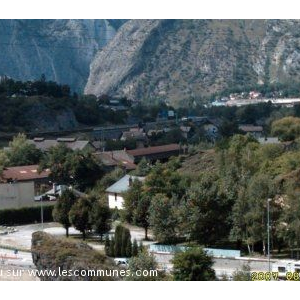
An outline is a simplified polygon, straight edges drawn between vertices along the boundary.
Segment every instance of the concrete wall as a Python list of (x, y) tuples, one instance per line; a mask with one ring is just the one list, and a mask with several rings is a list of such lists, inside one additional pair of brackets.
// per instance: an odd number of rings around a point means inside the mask
[(109, 208), (113, 209), (117, 208), (118, 209), (123, 209), (123, 205), (124, 201), (123, 197), (119, 194), (118, 193), (115, 197), (115, 194), (113, 193), (108, 193), (108, 200)]
[(34, 182), (29, 182), (7, 183), (1, 183), (0, 186), (0, 209), (17, 208), (34, 206), (39, 204), (39, 202), (36, 203), (34, 200)]

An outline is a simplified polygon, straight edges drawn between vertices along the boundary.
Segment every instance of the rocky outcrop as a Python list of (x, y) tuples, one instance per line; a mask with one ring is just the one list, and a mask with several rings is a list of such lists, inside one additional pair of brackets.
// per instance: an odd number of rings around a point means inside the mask
[(131, 20), (122, 26), (109, 44), (97, 54), (91, 65), (90, 75), (84, 93), (97, 95), (108, 94), (115, 96), (127, 96), (134, 99), (150, 101), (159, 99), (164, 100), (177, 104), (188, 99), (199, 99), (230, 87), (242, 87), (246, 85), (280, 82), (284, 83), (292, 80), (300, 81), (300, 20)]
[(96, 53), (102, 47), (115, 35), (116, 31), (124, 22), (123, 20), (18, 20), (0, 20), (0, 35), (1, 39), (0, 46), (1, 59), (0, 68), (0, 76), (5, 75), (15, 79), (24, 81), (29, 80), (34, 80), (40, 78), (41, 74), (45, 74), (47, 79), (55, 81), (62, 84), (66, 84), (70, 85), (73, 91), (82, 91), (86, 83), (89, 73), (90, 64)]
[[(43, 281), (72, 281), (117, 280), (120, 278), (114, 276), (108, 276), (111, 270), (118, 270), (117, 266), (114, 265), (113, 261), (102, 254), (94, 250), (86, 244), (82, 243), (77, 243), (66, 240), (68, 239), (54, 237), (44, 232), (35, 232), (32, 236), (32, 246), (31, 248), (33, 261), (38, 271), (45, 270), (52, 271), (52, 274), (48, 273), (43, 275), (40, 274), (39, 278)], [(100, 272), (94, 274), (97, 270), (106, 270), (106, 276), (102, 276)]]
[(74, 114), (73, 110), (67, 107), (62, 109), (57, 110), (51, 109), (42, 103), (34, 103), (33, 105), (24, 111), (24, 115), (28, 125), (31, 131), (52, 131), (69, 130), (73, 130), (79, 126), (79, 124)]

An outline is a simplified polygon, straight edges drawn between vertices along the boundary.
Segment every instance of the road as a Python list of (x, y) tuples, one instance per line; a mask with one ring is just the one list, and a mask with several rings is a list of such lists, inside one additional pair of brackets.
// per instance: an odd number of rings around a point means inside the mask
[[(220, 276), (224, 274), (231, 276), (237, 270), (241, 270), (244, 265), (249, 265), (252, 272), (257, 271), (255, 272), (263, 271), (268, 272), (268, 261), (265, 259), (257, 260), (259, 259), (243, 258), (236, 258), (238, 259), (230, 258), (214, 258), (214, 263), (213, 267), (216, 272), (217, 276)], [(160, 266), (162, 268), (166, 270), (171, 271), (173, 267), (171, 260), (173, 259), (174, 254), (160, 253), (153, 253), (155, 258)]]
[(35, 276), (30, 275), (29, 270), (35, 269), (32, 259), (31, 253), (27, 252), (19, 251), (16, 255), (13, 250), (1, 249), (0, 247), (0, 281), (35, 281), (40, 280)]

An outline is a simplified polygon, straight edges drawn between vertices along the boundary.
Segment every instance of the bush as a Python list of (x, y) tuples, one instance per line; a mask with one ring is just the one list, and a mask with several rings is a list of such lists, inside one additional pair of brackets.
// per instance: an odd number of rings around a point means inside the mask
[[(0, 225), (20, 225), (33, 223), (40, 222), (41, 220), (41, 210), (40, 206), (37, 206), (33, 207), (27, 207), (16, 209), (8, 209), (0, 210)], [(51, 205), (44, 205), (43, 208), (43, 216), (44, 222), (52, 222), (53, 220), (52, 214), (53, 206)]]

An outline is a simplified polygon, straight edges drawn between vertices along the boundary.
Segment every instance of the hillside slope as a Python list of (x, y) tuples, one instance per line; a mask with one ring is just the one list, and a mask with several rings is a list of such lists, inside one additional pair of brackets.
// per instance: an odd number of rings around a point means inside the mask
[(103, 50), (99, 51), (92, 63), (88, 82), (85, 88), (85, 93), (99, 95), (106, 94), (127, 96), (137, 100), (153, 101), (157, 99), (170, 100), (173, 104), (177, 104), (187, 99), (200, 98), (233, 86), (239, 87), (259, 83), (288, 82), (292, 80), (300, 81), (300, 20), (131, 20), (122, 26), (112, 40)]
[(115, 35), (116, 31), (124, 22), (123, 20), (0, 20), (0, 35), (1, 39), (0, 46), (1, 59), (0, 68), (0, 76), (8, 76), (14, 79), (23, 81), (36, 79), (40, 78), (41, 74), (45, 74), (47, 79), (55, 81), (59, 83), (70, 85), (73, 91), (82, 91), (86, 83), (89, 73), (89, 66), (97, 51), (102, 47)]

